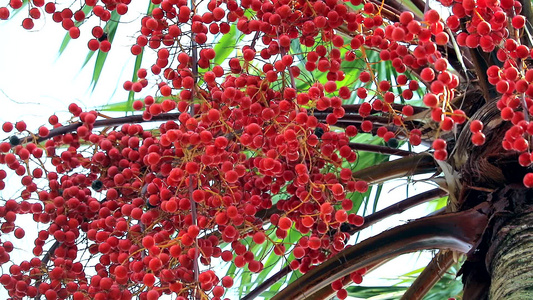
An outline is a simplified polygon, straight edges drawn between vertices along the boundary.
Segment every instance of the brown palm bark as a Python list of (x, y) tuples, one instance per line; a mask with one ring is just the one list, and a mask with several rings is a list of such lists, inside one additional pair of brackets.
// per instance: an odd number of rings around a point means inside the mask
[(489, 300), (503, 299), (510, 300), (533, 299), (533, 212), (529, 212), (514, 218), (502, 227), (497, 234), (498, 240), (491, 245), (494, 250), (493, 257), (487, 256), (490, 260), (488, 265), (492, 279), (489, 294)]

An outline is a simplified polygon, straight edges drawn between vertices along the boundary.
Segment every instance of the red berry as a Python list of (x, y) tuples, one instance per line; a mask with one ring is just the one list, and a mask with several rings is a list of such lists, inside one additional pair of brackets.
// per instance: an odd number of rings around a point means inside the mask
[(436, 150), (441, 150), (446, 149), (446, 141), (445, 141), (442, 139), (437, 139), (433, 141), (432, 147)]
[(0, 19), (3, 20), (7, 20), (9, 18), (10, 14), (9, 9), (5, 7), (0, 7)]
[(435, 107), (439, 104), (439, 100), (435, 94), (427, 94), (423, 97), (423, 101), (426, 106), (434, 108)]
[(421, 71), (420, 76), (423, 80), (429, 82), (435, 79), (435, 73), (433, 69), (432, 68), (426, 67)]
[(517, 29), (520, 29), (524, 27), (525, 23), (525, 17), (521, 15), (518, 15), (514, 17), (513, 18), (511, 22), (512, 22), (512, 26)]
[(437, 160), (443, 161), (447, 159), (447, 154), (448, 154), (446, 150), (436, 150), (434, 153), (434, 158)]
[(438, 22), (440, 20), (440, 16), (438, 12), (436, 10), (432, 9), (430, 10), (428, 10), (424, 15), (424, 20), (428, 22), (433, 24)]
[(230, 183), (235, 183), (237, 182), (239, 177), (237, 172), (233, 170), (229, 170), (231, 171), (226, 172), (224, 176), (226, 181)]
[(105, 40), (101, 42), (100, 43), (99, 47), (100, 51), (105, 52), (109, 52), (111, 47), (111, 43), (107, 40)]
[(279, 219), (278, 224), (278, 228), (285, 231), (289, 230), (292, 225), (292, 221), (288, 218), (287, 217), (283, 217)]
[(38, 131), (39, 135), (39, 136), (44, 137), (48, 136), (49, 132), (49, 129), (47, 127), (41, 126)]
[(71, 27), (69, 30), (69, 34), (72, 39), (77, 39), (80, 35), (80, 29), (77, 27)]
[(480, 146), (484, 144), (485, 142), (485, 135), (481, 132), (477, 132), (473, 134), (471, 139), (473, 144), (477, 146)]
[(529, 173), (525, 175), (523, 179), (523, 183), (526, 187), (530, 188), (533, 187), (533, 173)]
[(100, 45), (100, 42), (96, 39), (91, 39), (90, 41), (89, 39), (88, 46), (89, 50), (94, 51), (98, 50)]
[(32, 19), (30, 18), (25, 18), (22, 23), (22, 27), (25, 29), (29, 30), (33, 28), (34, 27), (34, 23)]
[(5, 122), (2, 126), (3, 131), (7, 133), (12, 131), (13, 129), (13, 124), (10, 122)]
[(482, 131), (483, 127), (483, 123), (481, 121), (477, 120), (473, 120), (470, 124), (470, 130), (473, 134), (474, 133)]

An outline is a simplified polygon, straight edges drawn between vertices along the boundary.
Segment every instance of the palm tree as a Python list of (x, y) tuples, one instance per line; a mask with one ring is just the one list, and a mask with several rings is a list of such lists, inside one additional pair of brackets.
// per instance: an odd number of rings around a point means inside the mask
[[(233, 262), (229, 264), (227, 273), (238, 277), (240, 299), (253, 299), (260, 296), (271, 299), (327, 299), (333, 296), (344, 297), (345, 287), (360, 280), (364, 273), (399, 255), (429, 249), (440, 250), (404, 293), (401, 299), (422, 299), (459, 259), (463, 263), (457, 273), (462, 275), (464, 299), (531, 299), (533, 263), (529, 258), (532, 247), (531, 181), (527, 166), (531, 165), (529, 117), (533, 87), (531, 66), (532, 28), (528, 21), (522, 28), (520, 20), (533, 20), (530, 1), (521, 0), (512, 4), (494, 1), (440, 1), (447, 7), (454, 5), (454, 16), (445, 23), (431, 16), (430, 3), (422, 1), (371, 0), (363, 2), (355, 0), (343, 7), (354, 16), (362, 9), (367, 17), (357, 22), (346, 21), (327, 30), (314, 32), (309, 43), (304, 35), (297, 36), (273, 55), (290, 56), (292, 68), (285, 68), (265, 88), (280, 92), (291, 90), (300, 95), (318, 87), (332, 93), (342, 105), (323, 104), (324, 96), (314, 104), (303, 102), (298, 107), (321, 123), (306, 134), (323, 144), (325, 133), (346, 132), (351, 138), (346, 145), (359, 156), (357, 164), (346, 155), (338, 164), (334, 159), (328, 160), (321, 172), (339, 174), (341, 169), (350, 169), (352, 182), (364, 185), (346, 193), (348, 214), (354, 214), (374, 196), (377, 203), (384, 182), (426, 174), (438, 188), (407, 198), (358, 220), (331, 227), (319, 236), (332, 242), (337, 236), (348, 237), (392, 215), (431, 200), (448, 197), (446, 207), (429, 216), (409, 222), (352, 245), (334, 251), (328, 248), (322, 252), (327, 259), (300, 267), (304, 258), (293, 253), (300, 240), (317, 233), (304, 233), (295, 226), (277, 234), (279, 216), (290, 216), (295, 224), (304, 215), (291, 215), (295, 209), (282, 205), (291, 199), (290, 182), (266, 193), (274, 205), (254, 212), (255, 222), (267, 229), (269, 243), (255, 243), (246, 226), (238, 227), (243, 242), (256, 257), (261, 257), (264, 268), (253, 274), (238, 269)], [(235, 76), (256, 76), (267, 83), (268, 71), (261, 68), (271, 62), (268, 52), (255, 62), (244, 58), (247, 50), (269, 49), (271, 40), (282, 42), (281, 37), (248, 28), (250, 21), (264, 17), (262, 10), (248, 10), (239, 19), (228, 22), (229, 32), (206, 44), (193, 40), (175, 52), (188, 52), (192, 59), (188, 67), (194, 79), (193, 102), (204, 103), (214, 87), (203, 76), (214, 67), (237, 57), (242, 64), (231, 70)], [(179, 113), (128, 116), (94, 121), (93, 128), (103, 128), (104, 135), (112, 128), (123, 124), (175, 120), (187, 111)], [(338, 67), (344, 79), (314, 66), (322, 50), (342, 61)], [(33, 140), (38, 144), (85, 126), (81, 120), (55, 129)], [(132, 89), (128, 100), (103, 107), (102, 111), (131, 111), (136, 98)], [(212, 48), (217, 55), (210, 66), (199, 66), (200, 48)], [(115, 10), (104, 29), (107, 39), (112, 42), (120, 16)], [(93, 83), (97, 83), (104, 66), (106, 51), (89, 52), (97, 54)], [(313, 6), (313, 17), (305, 16), (312, 22), (323, 14), (318, 8), (334, 11), (335, 1)], [(42, 267), (47, 268), (60, 242), (56, 241), (42, 256)], [(410, 21), (426, 26), (430, 38), (423, 39), (420, 31), (405, 29)], [(293, 2), (290, 12), (303, 11), (320, 1)], [(143, 59), (142, 52), (135, 62), (132, 83), (140, 82), (138, 75)], [(199, 282), (198, 246), (196, 246), (192, 282)], [(225, 133), (229, 140), (240, 143), (239, 136), (245, 128)], [(442, 92), (432, 82), (447, 82), (450, 87), (456, 78), (458, 83)], [(246, 148), (243, 152), (250, 157), (265, 157), (264, 153)], [(191, 214), (196, 225), (197, 219), (191, 184)], [(497, 12), (506, 12), (504, 22), (493, 20)], [(411, 145), (432, 146), (435, 151), (418, 150)], [(31, 136), (12, 143), (25, 145), (31, 141)], [(380, 17), (384, 26), (370, 26), (364, 22), (379, 22)], [(204, 233), (219, 238), (223, 230)], [(158, 4), (148, 6), (148, 15), (153, 14)], [(481, 34), (486, 22), (492, 34)], [(168, 99), (167, 95), (155, 98), (156, 104)], [(446, 58), (447, 65), (438, 66), (439, 58)], [(61, 48), (63, 52), (70, 39), (67, 35)], [(355, 296), (357, 285), (346, 289)], [(435, 46), (431, 55), (419, 54)], [(146, 203), (144, 210), (159, 209)], [(47, 282), (42, 275), (34, 283)], [(427, 95), (436, 95), (434, 104)], [(355, 127), (360, 134), (349, 134)], [(335, 210), (344, 210), (337, 202)], [(279, 245), (287, 245), (286, 250), (280, 250)], [(302, 24), (296, 32), (304, 32)]]

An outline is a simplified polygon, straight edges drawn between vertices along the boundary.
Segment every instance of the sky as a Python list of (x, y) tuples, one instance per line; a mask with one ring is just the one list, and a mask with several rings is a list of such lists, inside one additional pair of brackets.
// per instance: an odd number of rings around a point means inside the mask
[[(42, 125), (47, 125), (48, 115), (58, 114), (61, 121), (65, 121), (68, 103), (75, 102), (85, 109), (94, 109), (109, 103), (120, 102), (127, 99), (127, 92), (122, 89), (122, 83), (126, 80), (130, 80), (135, 58), (129, 54), (129, 48), (133, 42), (132, 30), (140, 20), (133, 18), (120, 26), (99, 83), (93, 91), (90, 87), (94, 58), (83, 69), (82, 66), (88, 51), (86, 43), (90, 35), (88, 30), (82, 30), (82, 36), (77, 40), (72, 40), (62, 56), (58, 57), (58, 51), (65, 33), (59, 24), (54, 24), (51, 19), (36, 21), (35, 30), (25, 31), (20, 25), (25, 13), (22, 12), (9, 22), (0, 21), (0, 83), (0, 123), (7, 121), (15, 122), (21, 120), (27, 121), (29, 129), (36, 129)], [(387, 285), (391, 283), (385, 278), (395, 278), (399, 275), (424, 266), (430, 258), (430, 251), (422, 255), (407, 255), (388, 263), (366, 276), (363, 285)], [(361, 232), (361, 239), (368, 237), (419, 216), (429, 213), (423, 205), (402, 213)], [(405, 182), (398, 181), (391, 183), (384, 187), (382, 196), (377, 208), (381, 209), (405, 197)], [(418, 185), (417, 189), (411, 189), (411, 195), (432, 187)], [(0, 298), (4, 298), (6, 292), (0, 287)], [(27, 237), (33, 245), (32, 233), (28, 233)], [(0, 195), (5, 198), (9, 192), (4, 190)], [(144, 8), (129, 7), (142, 12)], [(7, 136), (0, 134), (0, 140)], [(85, 24), (86, 28), (91, 28), (90, 24)]]

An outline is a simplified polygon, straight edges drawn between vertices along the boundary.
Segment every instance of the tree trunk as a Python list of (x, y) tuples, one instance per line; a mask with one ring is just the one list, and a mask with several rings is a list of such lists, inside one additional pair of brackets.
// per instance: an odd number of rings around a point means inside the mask
[(458, 139), (452, 158), (452, 165), (460, 174), (462, 188), (457, 195), (458, 203), (451, 203), (452, 207), (461, 210), (467, 209), (486, 201), (492, 204), (493, 210), (482, 240), (476, 251), (469, 254), (461, 270), (464, 285), (463, 299), (489, 300), (533, 299), (533, 189), (526, 189), (522, 182), (523, 176), (531, 170), (520, 166), (517, 162), (517, 153), (503, 150), (501, 143), (510, 125), (502, 120), (493, 99), (476, 111), (472, 119), (480, 119), (486, 126), (484, 132), (490, 142), (480, 147), (472, 147), (470, 139), (472, 134), (464, 129)]
[(518, 216), (514, 218), (501, 228), (497, 234), (500, 239), (491, 245), (492, 249), (494, 249), (492, 261), (487, 263), (492, 279), (489, 294), (489, 300), (500, 300), (498, 299), (512, 300), (533, 299), (533, 212), (529, 212)]
[(533, 190), (517, 184), (510, 184), (503, 188), (487, 195), (487, 201), (492, 203), (493, 210), (489, 225), (485, 230), (484, 236), (476, 252), (470, 254), (462, 268), (464, 288), (463, 295), (465, 300), (473, 299), (480, 300), (526, 300), (533, 299)]

